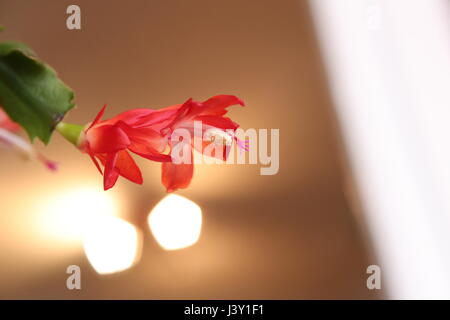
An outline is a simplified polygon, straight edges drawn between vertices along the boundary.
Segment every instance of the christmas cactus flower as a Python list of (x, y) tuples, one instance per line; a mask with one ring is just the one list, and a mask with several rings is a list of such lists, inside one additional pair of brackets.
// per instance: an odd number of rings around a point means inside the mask
[[(225, 116), (228, 106), (245, 104), (238, 97), (227, 95), (219, 95), (202, 102), (196, 102), (190, 99), (183, 104), (170, 106), (159, 110), (142, 108), (129, 110), (107, 120), (101, 120), (106, 107), (102, 108), (93, 122), (85, 126), (71, 124), (60, 122), (56, 129), (83, 152), (89, 155), (97, 168), (104, 177), (104, 189), (107, 190), (114, 186), (119, 176), (123, 177), (137, 184), (142, 184), (143, 180), (141, 172), (129, 152), (153, 161), (162, 162), (162, 182), (168, 192), (187, 187), (190, 183), (193, 175), (193, 164), (192, 149), (223, 160), (227, 158), (232, 144), (235, 140), (240, 148), (247, 150), (247, 144), (235, 138), (234, 131), (239, 125)], [(188, 139), (179, 140), (178, 135), (181, 130), (189, 135)], [(179, 156), (180, 148), (186, 151), (182, 160)], [(212, 151), (206, 147), (211, 144), (215, 145)], [(200, 130), (196, 129), (196, 124), (200, 124)], [(100, 166), (99, 162), (103, 165), (104, 171)]]
[(49, 170), (54, 171), (57, 169), (57, 164), (49, 160), (40, 153), (35, 150), (31, 144), (20, 135), (22, 128), (16, 123), (12, 121), (4, 111), (0, 107), (0, 144), (14, 150), (26, 159), (35, 159), (43, 163)]

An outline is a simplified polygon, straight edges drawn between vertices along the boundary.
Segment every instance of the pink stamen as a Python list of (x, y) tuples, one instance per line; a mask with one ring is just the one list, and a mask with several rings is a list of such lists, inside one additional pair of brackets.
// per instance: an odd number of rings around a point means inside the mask
[(46, 167), (48, 169), (53, 172), (57, 171), (58, 169), (58, 164), (55, 162), (49, 160), (41, 154), (38, 154), (37, 156), (38, 160), (42, 162)]
[(236, 137), (234, 137), (238, 146), (241, 150), (244, 150), (248, 152), (250, 147), (249, 142), (249, 141), (247, 138), (245, 141), (241, 140)]

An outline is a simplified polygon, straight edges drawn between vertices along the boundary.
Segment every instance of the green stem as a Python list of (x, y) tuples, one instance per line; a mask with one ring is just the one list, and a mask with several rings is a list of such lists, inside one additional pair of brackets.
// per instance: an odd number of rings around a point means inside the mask
[(76, 146), (78, 146), (79, 139), (82, 132), (84, 128), (85, 127), (80, 125), (74, 124), (72, 124), (61, 122), (56, 126), (56, 130), (67, 140)]

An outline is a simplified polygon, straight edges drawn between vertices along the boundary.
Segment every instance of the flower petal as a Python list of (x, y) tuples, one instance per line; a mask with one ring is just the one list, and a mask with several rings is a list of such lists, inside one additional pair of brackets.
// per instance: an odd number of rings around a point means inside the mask
[(166, 149), (167, 143), (167, 139), (163, 138), (161, 134), (149, 127), (135, 128), (129, 126), (125, 123), (123, 121), (119, 121), (116, 125), (120, 127), (127, 135), (131, 142), (127, 149), (132, 152), (150, 160), (155, 161), (164, 162), (171, 161), (170, 155), (165, 154), (161, 153)]
[(162, 183), (166, 188), (167, 192), (171, 192), (188, 187), (193, 176), (193, 172), (194, 166), (192, 160), (192, 151), (191, 154), (191, 163), (187, 164), (185, 163), (177, 164), (170, 162), (162, 162)]
[(141, 127), (152, 126), (155, 130), (159, 131), (163, 128), (166, 127), (169, 122), (171, 122), (176, 115), (181, 105), (175, 105), (167, 107), (157, 110), (151, 110), (154, 111), (146, 116), (142, 117), (134, 123), (133, 122), (133, 127)]
[(102, 124), (109, 124), (113, 125), (121, 121), (134, 128), (139, 128), (151, 126), (158, 131), (163, 127), (167, 125), (173, 118), (181, 105), (174, 105), (159, 110), (147, 109), (144, 108), (134, 109), (124, 112), (111, 119), (103, 121)]
[(227, 112), (226, 108), (234, 105), (238, 105), (245, 106), (244, 102), (236, 96), (232, 95), (217, 95), (209, 99), (202, 103), (203, 107), (202, 115), (213, 115), (220, 116), (226, 114)]
[(92, 128), (86, 132), (86, 138), (93, 153), (106, 153), (115, 152), (126, 149), (131, 143), (127, 135), (119, 126), (115, 125), (100, 125)]
[(163, 154), (156, 151), (157, 150), (152, 150), (146, 147), (143, 151), (137, 147), (139, 145), (133, 145), (129, 147), (130, 151), (146, 159), (158, 162), (170, 162), (171, 160), (171, 156), (167, 154)]
[(135, 145), (141, 145), (141, 148), (149, 147), (153, 150), (158, 150), (162, 152), (166, 149), (167, 142), (159, 132), (150, 127), (135, 128), (128, 125), (122, 121), (119, 121), (116, 125), (124, 131), (127, 135), (131, 142), (130, 146)]
[(106, 158), (105, 162), (104, 179), (104, 189), (105, 191), (113, 187), (115, 184), (118, 178), (119, 174), (115, 167), (117, 161), (118, 155), (117, 151), (114, 153), (109, 153)]
[(134, 160), (127, 151), (120, 151), (118, 154), (118, 158), (115, 166), (121, 176), (133, 182), (138, 184), (142, 184), (143, 180), (141, 172)]
[(93, 154), (89, 153), (89, 155), (94, 164), (100, 173), (100, 174), (104, 175), (103, 174), (102, 170), (97, 160)]
[(197, 116), (193, 119), (196, 121), (201, 121), (203, 126), (204, 125), (205, 125), (222, 129), (227, 129), (236, 130), (239, 126), (237, 123), (233, 122), (230, 118), (226, 117), (211, 115), (199, 115), (201, 116)]
[(184, 103), (179, 107), (177, 108), (175, 113), (172, 118), (163, 129), (166, 128), (171, 128), (176, 125), (177, 122), (182, 121), (187, 117), (191, 110), (194, 105), (192, 98), (190, 98)]
[(105, 111), (107, 105), (105, 104), (99, 112), (92, 123), (91, 123), (86, 131), (88, 130), (98, 123), (101, 119)]
[[(141, 172), (139, 168), (132, 157), (127, 151), (123, 150), (118, 152), (116, 160), (114, 164), (114, 170), (121, 176), (133, 182), (138, 184), (142, 184), (143, 180)], [(105, 174), (106, 172), (106, 166), (108, 163), (108, 155), (98, 154), (97, 156), (105, 167)]]

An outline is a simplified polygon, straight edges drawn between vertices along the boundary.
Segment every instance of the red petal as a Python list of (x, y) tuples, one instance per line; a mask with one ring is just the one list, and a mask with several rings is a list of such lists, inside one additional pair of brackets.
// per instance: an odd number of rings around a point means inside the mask
[(89, 153), (90, 158), (91, 158), (99, 172), (103, 175), (102, 169), (101, 168), (97, 160), (93, 154), (91, 153)]
[(162, 162), (172, 161), (170, 155), (165, 154), (161, 153), (166, 149), (167, 144), (167, 140), (162, 137), (162, 135), (151, 128), (144, 127), (142, 128), (133, 128), (129, 126), (125, 123), (120, 120), (117, 124), (128, 136), (131, 142), (128, 148), (132, 152), (150, 160)]
[(117, 152), (115, 153), (109, 153), (106, 158), (105, 168), (104, 173), (104, 189), (105, 191), (113, 187), (115, 184), (117, 180), (119, 175), (118, 170), (115, 169), (116, 161), (117, 163), (118, 154)]
[(119, 151), (118, 156), (115, 167), (119, 174), (125, 178), (133, 182), (138, 184), (142, 184), (143, 180), (141, 172), (134, 160), (127, 151)]
[(222, 129), (229, 129), (236, 130), (239, 126), (237, 123), (233, 122), (230, 118), (226, 117), (211, 115), (201, 115), (194, 118), (194, 121), (201, 121), (202, 125), (206, 125)]
[[(227, 112), (226, 108), (230, 106), (238, 104), (244, 106), (244, 102), (235, 96), (227, 95), (219, 95), (213, 97), (202, 103), (196, 102), (191, 99), (187, 100), (183, 105), (179, 107), (177, 112), (172, 121), (167, 124), (166, 128), (171, 128), (175, 127), (179, 123), (185, 121), (190, 121), (198, 117), (214, 117), (212, 116), (220, 117)], [(237, 128), (238, 126), (230, 120), (228, 118), (228, 123), (226, 128)], [(223, 118), (222, 121), (227, 118)], [(222, 124), (223, 127), (226, 124)]]
[(93, 153), (108, 153), (126, 149), (131, 143), (127, 135), (119, 126), (115, 125), (101, 125), (93, 128), (86, 132), (86, 138)]
[(190, 111), (191, 108), (195, 105), (193, 102), (192, 98), (190, 98), (183, 104), (178, 108), (177, 108), (172, 120), (165, 126), (165, 128), (169, 128), (173, 126), (178, 122), (183, 120), (183, 118), (185, 118)]
[(116, 125), (122, 129), (127, 135), (131, 142), (131, 145), (136, 145), (136, 144), (150, 147), (153, 150), (157, 150), (164, 151), (166, 147), (167, 143), (160, 133), (149, 127), (135, 128), (128, 125), (122, 121), (119, 121)]
[(244, 102), (236, 96), (230, 95), (218, 95), (213, 97), (202, 103), (204, 109), (201, 114), (204, 115), (214, 115), (219, 116), (223, 115), (227, 112), (226, 108), (234, 105), (238, 105), (245, 106)]
[(142, 109), (133, 109), (122, 113), (111, 119), (101, 122), (104, 124), (109, 124), (113, 125), (121, 121), (134, 128), (138, 128), (151, 126), (158, 131), (169, 123), (177, 113), (177, 109), (181, 106), (179, 105), (174, 105), (158, 110), (140, 108)]
[(105, 111), (107, 105), (105, 104), (99, 112), (94, 120), (90, 125), (86, 131), (88, 130), (98, 123), (101, 119)]
[(162, 183), (166, 188), (167, 192), (172, 192), (178, 189), (182, 189), (188, 187), (193, 176), (193, 170), (194, 166), (192, 162), (192, 151), (191, 154), (191, 164), (180, 163), (182, 164), (175, 164), (171, 162), (166, 162), (162, 163)]
[(142, 157), (153, 161), (162, 162), (170, 162), (171, 160), (171, 156), (169, 155), (160, 153), (155, 150), (150, 150), (152, 149), (146, 148), (143, 152), (141, 149), (137, 148), (137, 145), (133, 145), (129, 147), (130, 151)]
[(122, 121), (130, 125), (140, 120), (140, 119), (153, 113), (155, 110), (143, 108), (137, 108), (139, 109), (134, 109), (123, 112), (116, 116), (110, 119), (103, 121), (104, 124), (111, 124), (111, 125), (115, 124), (119, 121)]
[(179, 109), (181, 105), (173, 105), (159, 110), (155, 110), (150, 114), (146, 116), (141, 118), (132, 125), (135, 127), (141, 127), (152, 126), (155, 130), (159, 131), (172, 121), (177, 114)]
[[(111, 169), (106, 167), (109, 165), (112, 165), (110, 161), (111, 153), (105, 156), (101, 154), (97, 155), (97, 156), (104, 165), (105, 167), (105, 172), (104, 176), (105, 184), (105, 190), (111, 188), (115, 183), (119, 175), (133, 182), (138, 184), (142, 184), (143, 180), (141, 172), (139, 168), (133, 159), (127, 151), (121, 151), (115, 154), (114, 167)], [(107, 178), (107, 170), (108, 170), (108, 174), (111, 178)], [(112, 186), (110, 180), (113, 180)], [(108, 184), (106, 184), (107, 179), (108, 179)]]

